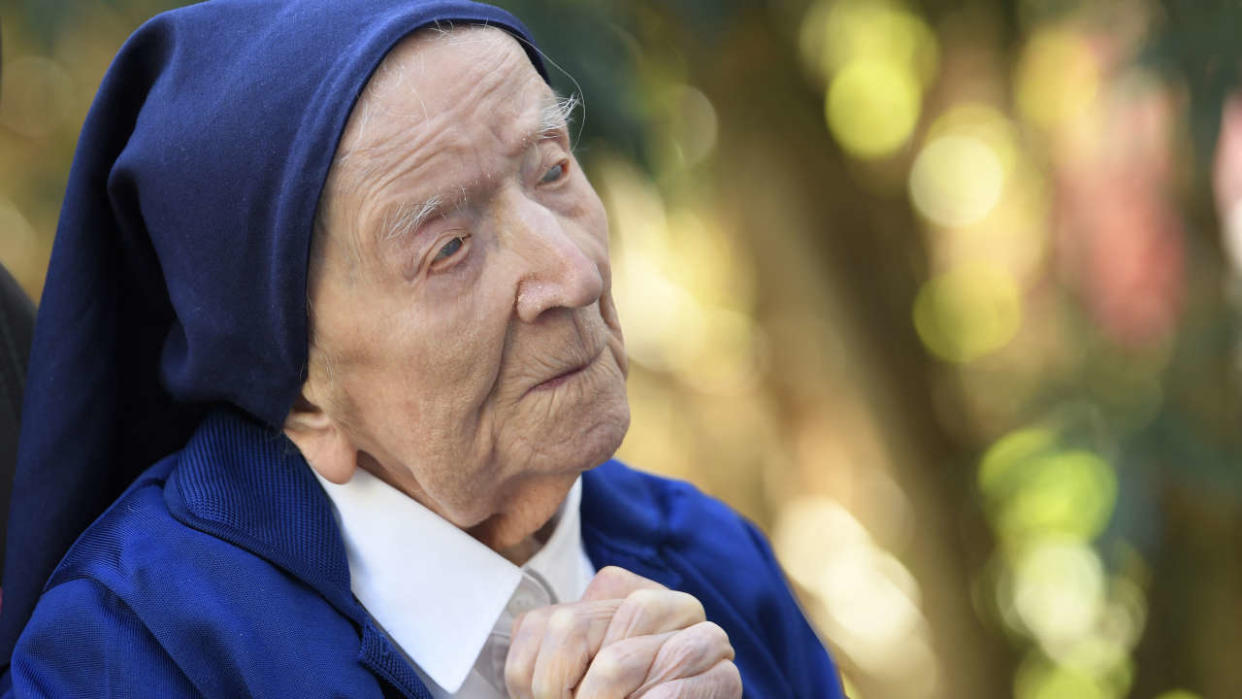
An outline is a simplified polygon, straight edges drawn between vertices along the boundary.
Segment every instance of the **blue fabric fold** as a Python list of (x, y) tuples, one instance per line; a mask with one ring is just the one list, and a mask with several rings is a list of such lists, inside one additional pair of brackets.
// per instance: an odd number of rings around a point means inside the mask
[(229, 404), (272, 427), (280, 426), (304, 379), (307, 353), (306, 267), (313, 218), (335, 148), (356, 97), (379, 62), (399, 40), (420, 27), (443, 22), (492, 24), (520, 38), (540, 74), (547, 76), (526, 28), (503, 9), (457, 0), (213, 0), (156, 16), (125, 43), (102, 83), (78, 142), (35, 329), (5, 553), (4, 600), (0, 622), (0, 658), (5, 664), (50, 572), (79, 534), (150, 464), (182, 447), (212, 405)]
[[(332, 522), (330, 499), (321, 490), (301, 456), (283, 435), (233, 411), (223, 410), (205, 420), (185, 448), (148, 470), (76, 543), (56, 571), (13, 658), (14, 695), (78, 696), (345, 697), (430, 696), (411, 665), (351, 594), (344, 544)], [(835, 666), (801, 612), (765, 540), (749, 522), (686, 483), (651, 476), (611, 461), (583, 474), (582, 531), (585, 549), (595, 567), (621, 566), (701, 600), (707, 618), (727, 631), (747, 697), (843, 699)], [(0, 696), (8, 690), (0, 676)]]

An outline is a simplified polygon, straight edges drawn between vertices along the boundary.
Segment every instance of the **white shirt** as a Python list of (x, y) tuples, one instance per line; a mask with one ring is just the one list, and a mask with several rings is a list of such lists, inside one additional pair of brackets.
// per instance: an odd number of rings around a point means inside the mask
[(582, 546), (580, 524), (581, 478), (575, 483), (557, 513), (555, 527), (545, 544), (525, 565), (519, 568), (436, 514), (363, 469), (357, 469), (346, 485), (333, 484), (316, 474), (331, 500), (346, 545), (352, 592), (413, 665), (434, 697), (467, 697), (471, 699), (504, 699), (503, 669), (512, 619), (531, 608), (580, 599), (595, 572)]

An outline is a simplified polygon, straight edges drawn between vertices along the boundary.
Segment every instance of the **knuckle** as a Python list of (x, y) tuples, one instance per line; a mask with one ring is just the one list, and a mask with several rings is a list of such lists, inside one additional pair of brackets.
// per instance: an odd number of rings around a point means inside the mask
[(626, 644), (614, 644), (603, 649), (597, 654), (591, 664), (590, 670), (596, 679), (609, 686), (619, 685), (636, 673), (639, 669), (635, 654), (630, 651)]
[(545, 624), (541, 617), (526, 617), (520, 624), (515, 623), (511, 630), (511, 641), (509, 655), (511, 657), (520, 651), (528, 647), (536, 646), (543, 637)]
[(623, 582), (631, 580), (634, 574), (618, 566), (606, 566), (598, 571), (595, 577), (600, 579), (605, 582)]
[(621, 632), (621, 638), (629, 638), (638, 626), (640, 621), (644, 616), (644, 605), (640, 602), (627, 597), (618, 607), (613, 617), (612, 626)]
[(591, 669), (597, 680), (607, 685), (615, 685), (624, 674), (623, 660), (615, 653), (609, 653), (606, 649), (597, 655), (592, 663)]
[(665, 642), (660, 651), (660, 664), (680, 672), (701, 662), (700, 658), (706, 655), (706, 646), (700, 636), (692, 630), (684, 630), (675, 634)]
[(721, 663), (720, 673), (722, 677), (721, 681), (725, 696), (734, 697), (741, 697), (743, 692), (743, 686), (739, 670), (735, 664), (730, 660), (726, 660)]
[(729, 646), (731, 650), (731, 643), (727, 632), (720, 626), (714, 622), (710, 621), (704, 621), (694, 625), (705, 637), (707, 641), (717, 645)]
[(700, 600), (694, 596), (684, 592), (675, 592), (674, 594), (678, 596), (678, 602), (687, 612), (690, 617), (700, 622), (706, 619), (705, 610)]
[(711, 622), (701, 622), (673, 634), (660, 650), (656, 665), (672, 676), (689, 676), (708, 671), (720, 662), (732, 660), (735, 656), (726, 632), (716, 624)]
[(652, 605), (652, 590), (638, 590), (627, 595), (618, 608), (615, 617), (626, 620), (628, 624), (632, 625), (640, 619), (644, 618), (648, 610)]
[(526, 630), (539, 630), (545, 625), (550, 608), (546, 607), (542, 607), (525, 612), (514, 621), (514, 628), (519, 631)]
[(668, 591), (643, 588), (631, 592), (625, 597), (625, 602), (632, 604), (645, 605), (659, 602), (665, 595), (669, 594)]
[(560, 697), (563, 692), (563, 688), (556, 684), (552, 678), (546, 677), (536, 677), (532, 683), (531, 694), (535, 699), (543, 699), (547, 698)]
[(509, 694), (515, 697), (519, 697), (526, 696), (529, 692), (525, 690), (529, 688), (531, 679), (531, 667), (512, 663), (506, 663), (504, 670), (504, 678)]
[(706, 618), (705, 611), (700, 601), (692, 595), (684, 592), (660, 589), (640, 589), (628, 594), (618, 610), (618, 617), (627, 621), (629, 626), (647, 629), (648, 627), (665, 629), (686, 628)]
[(577, 620), (578, 616), (572, 608), (568, 607), (561, 607), (550, 613), (547, 622), (547, 629), (549, 634), (554, 635), (562, 635), (567, 634), (573, 630), (577, 624)]
[(668, 645), (672, 648), (698, 650), (721, 650), (729, 646), (727, 633), (717, 625), (712, 622), (699, 622), (679, 631), (670, 640)]

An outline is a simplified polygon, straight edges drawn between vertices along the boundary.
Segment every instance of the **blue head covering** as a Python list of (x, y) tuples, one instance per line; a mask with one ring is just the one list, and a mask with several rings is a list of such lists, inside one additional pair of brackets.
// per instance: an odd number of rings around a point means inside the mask
[(182, 445), (209, 405), (230, 404), (276, 429), (282, 424), (305, 378), (307, 355), (306, 272), (315, 209), (340, 136), (359, 91), (387, 52), (411, 31), (437, 22), (484, 23), (500, 27), (522, 40), (535, 67), (547, 77), (525, 27), (503, 10), (460, 0), (214, 0), (157, 16), (129, 38), (104, 78), (77, 147), (38, 317), (24, 402), (18, 464), (9, 520), (0, 629), (0, 656), (5, 664), (48, 576), (72, 542), (144, 468)]

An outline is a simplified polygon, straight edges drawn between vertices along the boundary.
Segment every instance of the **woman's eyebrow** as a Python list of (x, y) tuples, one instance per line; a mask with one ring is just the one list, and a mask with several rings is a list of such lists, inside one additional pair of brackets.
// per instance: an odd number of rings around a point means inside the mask
[(385, 242), (413, 235), (424, 223), (437, 215), (447, 208), (459, 208), (466, 205), (464, 191), (462, 196), (455, 201), (451, 201), (442, 195), (434, 195), (421, 202), (401, 201), (387, 207), (382, 213), (375, 234), (377, 240)]
[[(430, 197), (420, 203), (401, 201), (387, 207), (383, 212), (375, 232), (376, 239), (385, 242), (413, 235), (422, 224), (449, 208), (461, 208), (468, 205), (468, 199), (464, 189), (459, 196), (452, 199), (439, 194)], [(568, 119), (580, 103), (576, 95), (564, 97), (551, 94), (541, 100), (537, 129), (527, 141), (531, 142), (553, 138), (568, 128)]]
[(562, 97), (553, 94), (544, 97), (540, 108), (539, 129), (536, 135), (540, 140), (554, 137), (561, 131), (567, 129), (570, 117), (580, 102), (576, 95)]

